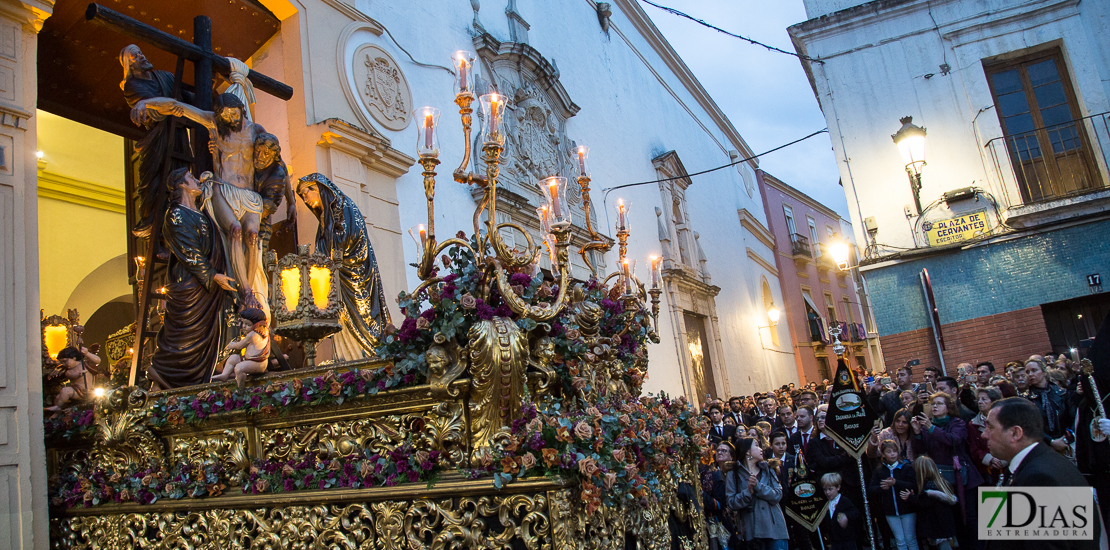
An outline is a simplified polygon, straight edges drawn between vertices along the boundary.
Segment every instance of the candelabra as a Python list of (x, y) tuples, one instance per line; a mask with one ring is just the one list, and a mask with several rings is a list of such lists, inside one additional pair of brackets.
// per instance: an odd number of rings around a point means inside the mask
[[(418, 126), (417, 147), (427, 203), (427, 223), (413, 227), (408, 231), (421, 250), (420, 260), (415, 264), (420, 282), (413, 295), (440, 281), (434, 263), (443, 251), (451, 247), (460, 247), (469, 251), (513, 312), (538, 323), (551, 320), (566, 306), (571, 273), (568, 249), (570, 245), (572, 218), (566, 190), (567, 178), (553, 176), (538, 182), (545, 200), (537, 210), (545, 240), (537, 244), (529, 232), (514, 222), (497, 223), (497, 199), (499, 168), (506, 138), (505, 112), (511, 107), (508, 98), (498, 93), (490, 93), (478, 97), (475, 92), (475, 55), (461, 50), (454, 55), (456, 103), (461, 118), (465, 147), (462, 161), (452, 174), (454, 181), (464, 185), (475, 185), (483, 193), (473, 215), (474, 241), (453, 237), (442, 241), (436, 237), (434, 210), (436, 178), (440, 154), (438, 131), (440, 110), (424, 106), (413, 113)], [(622, 200), (617, 203), (618, 215), (617, 232), (620, 270), (604, 278), (604, 283), (617, 276), (626, 308), (652, 303), (653, 326), (657, 329), (661, 283), (659, 257), (651, 257), (652, 285), (649, 291), (634, 276), (635, 263), (626, 257), (628, 236), (628, 203)], [(558, 279), (558, 293), (553, 303), (531, 305), (515, 292), (509, 282), (509, 272), (535, 265), (545, 246), (551, 258), (553, 275)], [(595, 231), (590, 215), (590, 177), (587, 167), (589, 147), (583, 145), (573, 148), (571, 166), (578, 168), (575, 180), (582, 190), (582, 203), (588, 240), (578, 251), (594, 278), (598, 278), (597, 268), (588, 254), (593, 251), (605, 253), (612, 249), (615, 241)], [(481, 160), (485, 166), (484, 175), (470, 171), (474, 106), (477, 99), (481, 110)], [(524, 234), (526, 245), (523, 251), (509, 249), (500, 234), (506, 228)], [(487, 298), (491, 288), (483, 288), (481, 298)]]

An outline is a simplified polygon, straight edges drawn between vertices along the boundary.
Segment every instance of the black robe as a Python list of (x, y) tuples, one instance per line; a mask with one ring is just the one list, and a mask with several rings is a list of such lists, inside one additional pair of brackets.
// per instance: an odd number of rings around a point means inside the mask
[(157, 336), (157, 346), (147, 376), (164, 389), (207, 383), (223, 346), (225, 312), (230, 306), (230, 294), (218, 286), (213, 279), (218, 267), (225, 265), (224, 254), (213, 222), (206, 213), (175, 205), (168, 211), (163, 227), (163, 234), (167, 247), (172, 252), (168, 270), (167, 298), (163, 325)]
[[(139, 177), (135, 184), (134, 194), (135, 208), (135, 225), (131, 230), (138, 237), (148, 237), (152, 225), (157, 197), (163, 188), (161, 184), (166, 148), (170, 145), (168, 137), (170, 121), (168, 117), (149, 127), (145, 136), (135, 144), (139, 168)], [(132, 77), (126, 80), (123, 91), (125, 99), (131, 109), (142, 100), (158, 97), (173, 98), (174, 75), (166, 71), (154, 70), (151, 79)], [(179, 126), (173, 137), (173, 149), (182, 153), (188, 153), (189, 149), (188, 137), (184, 124)], [(190, 166), (185, 161), (173, 159), (169, 170)], [(192, 94), (182, 91), (182, 97), (185, 102), (192, 102)]]
[(339, 251), (342, 263), (339, 273), (341, 282), (340, 295), (345, 309), (341, 319), (342, 324), (357, 340), (368, 355), (372, 355), (385, 326), (391, 323), (376, 259), (367, 232), (365, 219), (353, 201), (345, 195), (329, 180), (321, 174), (316, 173), (305, 177), (302, 181), (312, 180), (316, 185), (321, 199), (321, 206), (313, 211), (320, 223), (316, 238), (316, 251), (331, 257), (333, 249)]

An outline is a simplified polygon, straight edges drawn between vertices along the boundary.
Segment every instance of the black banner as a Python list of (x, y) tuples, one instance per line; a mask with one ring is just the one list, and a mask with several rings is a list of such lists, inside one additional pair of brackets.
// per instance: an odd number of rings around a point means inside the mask
[(804, 454), (799, 452), (796, 459), (796, 467), (791, 469), (788, 473), (788, 481), (783, 493), (786, 515), (793, 519), (811, 532), (816, 531), (827, 510), (829, 503), (825, 497), (818, 478), (815, 472), (810, 471), (806, 465)]
[(859, 459), (865, 451), (872, 429), (878, 419), (866, 397), (866, 388), (862, 389), (854, 373), (843, 358), (838, 358), (838, 365), (828, 406), (824, 432), (849, 453), (854, 458)]

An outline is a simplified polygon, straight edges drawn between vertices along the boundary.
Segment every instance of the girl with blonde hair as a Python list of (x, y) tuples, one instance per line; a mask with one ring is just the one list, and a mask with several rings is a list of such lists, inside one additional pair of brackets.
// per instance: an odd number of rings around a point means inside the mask
[(917, 489), (916, 494), (910, 497), (917, 509), (916, 528), (918, 538), (927, 540), (930, 545), (942, 550), (951, 550), (950, 539), (956, 536), (955, 505), (957, 501), (954, 491), (941, 474), (935, 462), (928, 455), (923, 455), (914, 460)]

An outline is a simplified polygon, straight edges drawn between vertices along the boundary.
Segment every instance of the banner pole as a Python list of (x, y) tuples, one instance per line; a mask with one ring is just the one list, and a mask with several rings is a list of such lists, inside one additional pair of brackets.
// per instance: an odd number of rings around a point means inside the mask
[(867, 494), (867, 483), (864, 472), (862, 456), (856, 456), (858, 472), (860, 477), (864, 508), (863, 519), (867, 526), (870, 548), (876, 550), (875, 541), (871, 519), (871, 516)]

